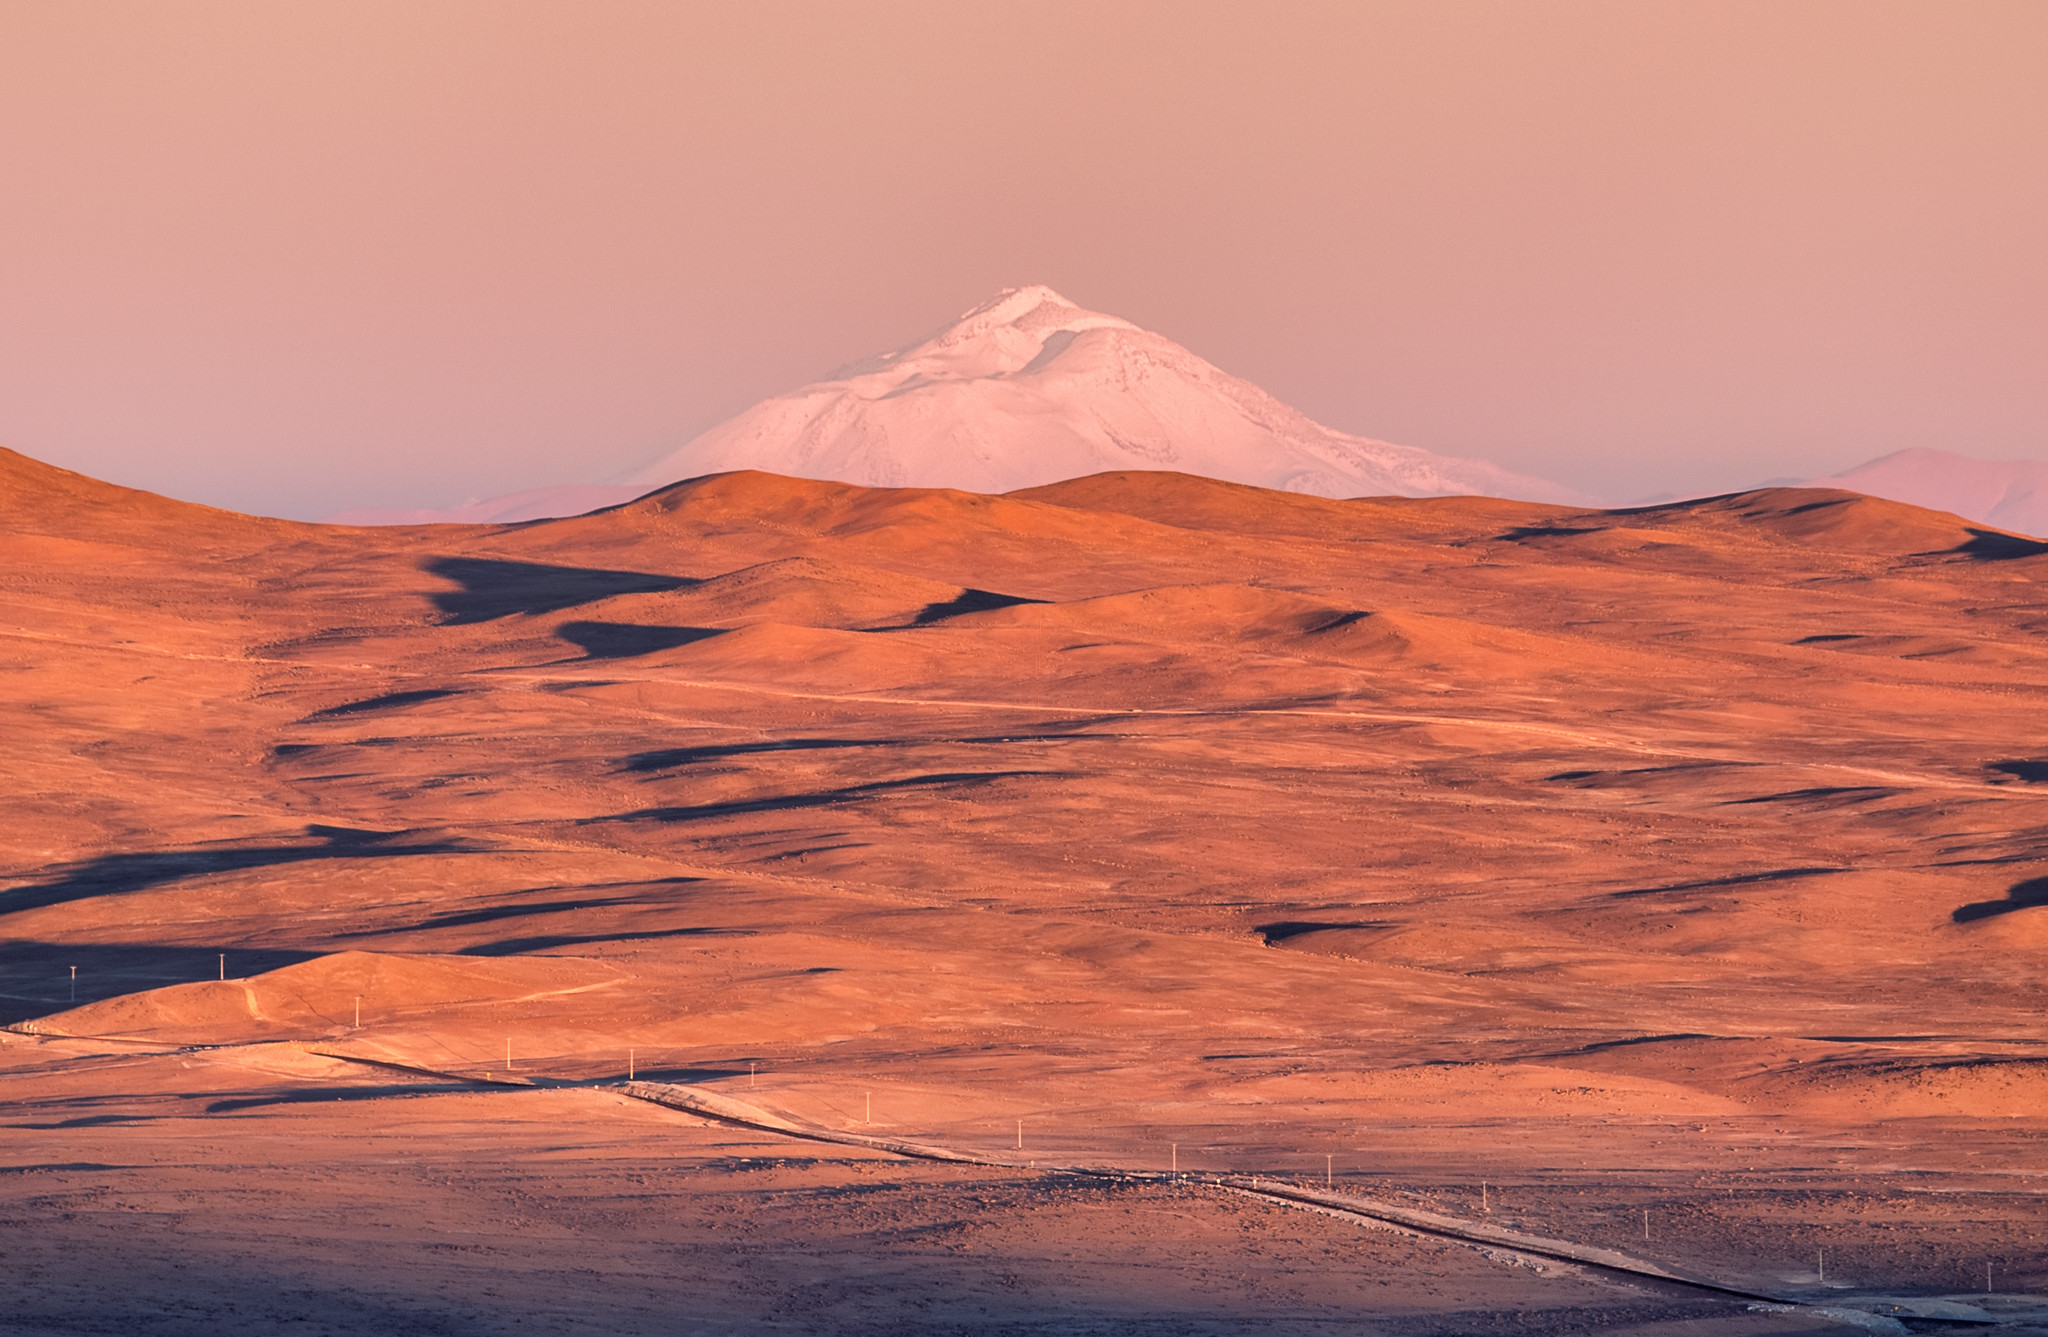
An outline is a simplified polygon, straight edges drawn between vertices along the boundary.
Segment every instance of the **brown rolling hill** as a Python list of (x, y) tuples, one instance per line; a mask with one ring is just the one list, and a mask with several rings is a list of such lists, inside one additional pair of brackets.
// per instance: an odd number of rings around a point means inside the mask
[[(329, 527), (253, 519), (131, 492), (0, 452), (0, 716), (7, 822), (0, 825), (0, 1070), (27, 1165), (150, 1167), (173, 1196), (209, 1167), (367, 1176), (406, 1232), (444, 1215), (501, 1249), (557, 1227), (534, 1160), (603, 1145), (559, 1172), (617, 1207), (566, 1230), (597, 1256), (646, 1236), (619, 1167), (665, 1156), (742, 1175), (704, 1123), (601, 1096), (628, 1067), (749, 1099), (785, 1118), (1071, 1163), (1307, 1175), (1473, 1214), (1485, 1178), (1532, 1231), (1628, 1246), (1759, 1291), (1819, 1290), (1815, 1250), (1864, 1293), (1925, 1295), (2048, 1287), (2037, 1193), (2048, 1043), (2040, 958), (2048, 939), (2048, 544), (1851, 492), (1782, 488), (1626, 512), (1466, 498), (1323, 500), (1170, 474), (1114, 473), (998, 497), (717, 474), (590, 516), (503, 526)], [(1585, 1331), (1613, 1296), (1592, 1281), (1459, 1261), (1461, 1300), (1369, 1288), (1440, 1265), (1422, 1244), (1382, 1242), (1314, 1272), (1315, 1239), (1252, 1250), (1290, 1280), (1266, 1302), (1200, 1281), (1250, 1245), (1191, 1200), (1103, 1199), (991, 1180), (982, 1261), (953, 1248), (939, 1169), (899, 1168), (896, 1234), (853, 1234), (833, 1196), (875, 1171), (858, 1158), (744, 1178), (662, 1188), (679, 1220), (726, 1191), (764, 1240), (841, 1239), (852, 1277), (885, 1265), (970, 1328), (957, 1296), (996, 1286), (985, 1316), (1131, 1316), (1129, 1271), (1157, 1266), (1158, 1312), (1227, 1324), (1266, 1308), (1439, 1331), (1446, 1314), (1554, 1308), (1525, 1330)], [(324, 1226), (214, 1239), (207, 1268), (269, 1248), (292, 1275), (325, 1277), (364, 1218), (336, 1205)], [(378, 1169), (461, 1145), (465, 1176), (528, 1197), (524, 1216)], [(830, 1330), (910, 1320), (828, 1277), (814, 1313), (768, 1282), (782, 1319)], [(1808, 1331), (1670, 1295), (1641, 1311), (1664, 1331)], [(742, 1331), (748, 1283), (711, 1241), (703, 1312)], [(1117, 1253), (1161, 1211), (1190, 1223), (1179, 1262)], [(1052, 1238), (1121, 1261), (1063, 1273)]]

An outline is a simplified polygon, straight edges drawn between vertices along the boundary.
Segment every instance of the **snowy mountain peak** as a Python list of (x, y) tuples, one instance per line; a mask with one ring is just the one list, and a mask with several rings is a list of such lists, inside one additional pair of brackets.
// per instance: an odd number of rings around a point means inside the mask
[(932, 381), (1007, 374), (1024, 369), (1039, 359), (1050, 341), (1062, 347), (1083, 330), (1102, 328), (1138, 329), (1125, 320), (1080, 308), (1044, 284), (1005, 290), (963, 314), (952, 324), (918, 342), (891, 353), (859, 362), (833, 373), (827, 380), (845, 380), (895, 367)]
[(1122, 324), (1113, 318), (1084, 311), (1046, 285), (1031, 285), (1026, 287), (1006, 289), (965, 313), (933, 342), (953, 344), (974, 338), (1000, 326), (1014, 326), (1032, 332), (1051, 328), (1074, 316)]
[(652, 487), (707, 473), (751, 469), (872, 486), (939, 486), (994, 494), (1119, 469), (1174, 470), (1230, 481), (1328, 496), (1482, 494), (1575, 504), (1592, 500), (1545, 481), (1512, 474), (1483, 461), (1457, 459), (1332, 431), (1167, 339), (1121, 319), (1077, 306), (1047, 286), (1006, 288), (923, 341), (834, 371), (825, 379), (757, 405), (636, 473), (630, 481)]
[(1005, 290), (967, 312), (934, 342), (955, 344), (979, 337), (1004, 325), (1040, 337), (1057, 330), (1105, 327), (1138, 328), (1117, 317), (1085, 310), (1043, 284)]

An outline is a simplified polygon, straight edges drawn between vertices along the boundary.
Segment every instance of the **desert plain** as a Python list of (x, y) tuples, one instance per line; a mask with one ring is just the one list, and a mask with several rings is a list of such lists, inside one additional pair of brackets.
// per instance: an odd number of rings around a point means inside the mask
[(334, 527), (248, 517), (136, 493), (0, 452), (0, 1333), (1773, 1333), (2048, 1329), (2048, 998), (2048, 544), (1851, 492), (1785, 488), (1620, 512), (1470, 498), (1325, 500), (1164, 473), (1112, 473), (1000, 496), (717, 474), (590, 516), (503, 526)]

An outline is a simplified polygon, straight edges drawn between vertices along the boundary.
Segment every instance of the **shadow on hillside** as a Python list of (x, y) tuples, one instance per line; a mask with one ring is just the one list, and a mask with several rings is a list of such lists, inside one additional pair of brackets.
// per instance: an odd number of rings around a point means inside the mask
[[(343, 939), (382, 937), (480, 925), (503, 921), (597, 909), (672, 907), (684, 898), (671, 895), (631, 895), (607, 897), (582, 897), (562, 900), (492, 905), (476, 909), (444, 913), (403, 925), (383, 925), (339, 935)], [(701, 877), (680, 876), (656, 880), (648, 885), (681, 885), (704, 881)]]
[(2048, 783), (2048, 761), (2015, 759), (1987, 763), (1986, 769), (2028, 783)]
[(204, 1108), (207, 1114), (218, 1114), (278, 1106), (311, 1103), (355, 1102), (471, 1091), (483, 1084), (459, 1079), (438, 1081), (429, 1080), (375, 1085), (355, 1085), (312, 1087), (245, 1097), (214, 1100)]
[[(155, 988), (219, 978), (223, 951), (229, 979), (244, 978), (315, 958), (323, 953), (298, 950), (152, 944), (55, 943), (27, 940), (0, 941), (0, 1024), (12, 1024), (110, 998)], [(77, 966), (76, 997), (73, 1001), (71, 969)]]
[(547, 951), (564, 947), (609, 943), (636, 942), (688, 937), (754, 936), (755, 930), (710, 926), (690, 926), (673, 929), (583, 934), (555, 934), (510, 938), (460, 949), (454, 955), (482, 957), (500, 957)]
[(729, 815), (835, 806), (903, 790), (979, 787), (1008, 779), (1034, 777), (1063, 778), (1067, 772), (1028, 770), (940, 773), (867, 783), (807, 793), (686, 806), (653, 807), (600, 817), (578, 819), (578, 826), (610, 822), (640, 822), (681, 823)]
[[(315, 1103), (357, 1102), (492, 1089), (485, 1083), (456, 1077), (365, 1085), (332, 1085), (214, 1100), (204, 1108), (207, 1114), (222, 1114), (276, 1106)], [(677, 1066), (663, 1067), (641, 1065), (635, 1075), (642, 1081), (691, 1084), (726, 1079), (750, 1077), (747, 1069)], [(568, 1089), (609, 1086), (626, 1078), (623, 1064), (619, 1072), (593, 1078), (569, 1078), (541, 1076), (515, 1069), (515, 1075), (528, 1078), (541, 1088)]]
[(306, 836), (321, 843), (210, 848), (113, 854), (49, 868), (41, 880), (0, 889), (0, 915), (105, 895), (120, 895), (192, 877), (328, 859), (385, 859), (426, 855), (482, 853), (482, 848), (468, 842), (443, 840), (403, 843), (410, 832), (383, 832), (314, 824), (306, 827)]
[(1619, 899), (1789, 880), (1849, 872), (1846, 867), (1808, 866), (1777, 869), (1691, 881), (1646, 888), (1631, 889), (1607, 893), (1609, 899)]
[(518, 614), (543, 615), (622, 594), (672, 591), (701, 584), (699, 580), (651, 573), (572, 567), (489, 558), (439, 557), (424, 561), (422, 569), (455, 583), (461, 588), (437, 592), (429, 596), (451, 625), (472, 624)]
[(1537, 538), (1572, 537), (1601, 532), (1598, 527), (1532, 526), (1516, 526), (1505, 531), (1497, 537), (1505, 541), (1519, 541)]
[(1805, 788), (1732, 800), (1724, 800), (1721, 806), (1734, 806), (1773, 803), (1815, 802), (1827, 806), (1840, 806), (1871, 801), (1898, 793), (1897, 789), (1874, 786), (1825, 786)]
[(642, 1081), (693, 1084), (736, 1078), (748, 1078), (753, 1075), (749, 1069), (733, 1067), (685, 1066), (639, 1066), (636, 1076)]
[(620, 770), (631, 773), (655, 772), (700, 762), (761, 753), (917, 746), (983, 746), (1049, 742), (1053, 743), (1116, 741), (1118, 735), (1071, 732), (1067, 733), (1022, 733), (1006, 735), (923, 739), (900, 738), (868, 739), (797, 738), (662, 749), (632, 754), (623, 759)]
[(1292, 939), (1325, 931), (1340, 930), (1383, 930), (1394, 926), (1387, 921), (1280, 921), (1254, 926), (1254, 931), (1260, 934), (1266, 946), (1275, 946)]
[(1012, 596), (968, 587), (953, 599), (926, 605), (915, 617), (914, 624), (920, 626), (969, 613), (988, 611), (1027, 604), (1043, 604), (1046, 600)]
[(909, 745), (912, 739), (854, 739), (792, 738), (743, 743), (662, 749), (631, 754), (622, 761), (620, 770), (630, 773), (644, 773), (665, 770), (702, 761), (769, 752), (901, 747)]
[(724, 634), (724, 629), (572, 620), (555, 628), (555, 634), (581, 648), (589, 660), (627, 658), (662, 651)]
[(393, 692), (370, 698), (329, 707), (312, 712), (308, 719), (338, 717), (388, 709), (395, 709), (463, 694), (463, 688), (435, 688)]
[(1966, 904), (1952, 911), (1952, 921), (1959, 924), (1979, 921), (2030, 908), (2048, 906), (2048, 875), (2024, 880), (2011, 887), (2004, 899)]
[(1981, 561), (2003, 561), (2048, 555), (2048, 543), (2019, 536), (1973, 527), (1968, 530), (1972, 537), (1951, 551)]

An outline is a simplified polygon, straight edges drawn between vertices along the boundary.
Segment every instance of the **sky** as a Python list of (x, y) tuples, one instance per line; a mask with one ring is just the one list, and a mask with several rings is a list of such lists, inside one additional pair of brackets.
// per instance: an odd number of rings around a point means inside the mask
[(1826, 474), (1913, 445), (1996, 459), (2048, 459), (2048, 10), (2040, 1), (1460, 0), (733, 3), (414, 0), (0, 0), (0, 446), (128, 485), (243, 510), (311, 519), (354, 506), (442, 506), (548, 483), (611, 481), (763, 398), (929, 332), (1001, 288), (1034, 283), (1158, 331), (1339, 430), (1497, 462), (1620, 502)]

